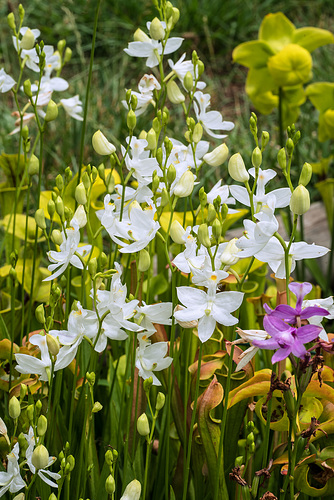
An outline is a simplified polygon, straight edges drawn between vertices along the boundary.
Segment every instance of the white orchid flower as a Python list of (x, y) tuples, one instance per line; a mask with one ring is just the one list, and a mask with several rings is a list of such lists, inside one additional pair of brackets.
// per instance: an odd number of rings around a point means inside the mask
[[(208, 203), (213, 203), (214, 199), (215, 200), (219, 195), (221, 199), (221, 205), (224, 204), (230, 204), (234, 205), (235, 203), (235, 199), (231, 197), (229, 197), (229, 186), (225, 185), (222, 185), (222, 180), (219, 180), (207, 194), (207, 199)], [(229, 214), (236, 213), (239, 211), (232, 209), (229, 208), (228, 211)]]
[(237, 365), (236, 372), (239, 371), (245, 367), (255, 355), (259, 348), (260, 347), (253, 346), (252, 343), (253, 340), (266, 340), (269, 336), (266, 331), (262, 330), (242, 330), (239, 328), (237, 328), (237, 332), (241, 338), (236, 340), (231, 343), (233, 344), (248, 343), (252, 345), (247, 349), (240, 355), (238, 359), (240, 360)]
[[(61, 478), (60, 474), (52, 472), (46, 469), (52, 465), (56, 461), (56, 457), (52, 456), (49, 456), (49, 461), (45, 469), (40, 469), (37, 472), (38, 476), (47, 484), (52, 487), (58, 488), (58, 484), (53, 481), (45, 476), (48, 476), (56, 481)], [(32, 474), (36, 474), (36, 469), (31, 460), (32, 456), (35, 446), (35, 441), (34, 432), (32, 426), (30, 426), (28, 434), (23, 434), (28, 443), (28, 447), (26, 453), (27, 464)]]
[(3, 93), (7, 92), (12, 89), (12, 88), (16, 83), (14, 79), (9, 75), (7, 74), (3, 68), (1, 68), (0, 71), (0, 92)]
[[(325, 309), (330, 313), (325, 318), (329, 320), (334, 320), (334, 305), (333, 296), (322, 299), (304, 300), (302, 303), (302, 309), (308, 307), (315, 306), (320, 307)], [(320, 316), (314, 316), (307, 319), (310, 324), (322, 327), (322, 322), (324, 318)], [(328, 335), (323, 327), (321, 331), (318, 336), (323, 340), (328, 341)]]
[(195, 98), (194, 103), (194, 108), (197, 119), (202, 125), (203, 127), (210, 136), (215, 138), (220, 139), (227, 137), (226, 134), (217, 134), (212, 131), (216, 130), (231, 131), (234, 127), (234, 123), (227, 121), (223, 121), (221, 113), (217, 111), (206, 111), (210, 104), (210, 94), (205, 94), (201, 91), (196, 91), (194, 95)]
[(82, 113), (83, 109), (82, 107), (82, 103), (80, 100), (78, 95), (75, 96), (67, 99), (61, 99), (60, 102), (63, 107), (64, 108), (66, 113), (73, 118), (79, 121), (83, 121), (83, 117), (78, 113)]
[(140, 326), (144, 329), (150, 332), (154, 333), (156, 330), (153, 324), (168, 325), (172, 324), (171, 314), (172, 316), (172, 303), (170, 302), (147, 305), (143, 301), (141, 306), (136, 307), (136, 312), (135, 319), (140, 320)]
[(12, 493), (15, 493), (23, 488), (27, 486), (25, 482), (22, 478), (20, 474), (20, 467), (18, 462), (19, 456), (19, 443), (16, 443), (13, 448), (11, 452), (7, 456), (8, 463), (7, 466), (7, 472), (1, 471), (0, 474), (0, 497), (4, 495), (8, 490)]
[(151, 341), (148, 339), (146, 334), (138, 334), (139, 345), (136, 352), (136, 366), (139, 372), (139, 376), (145, 379), (152, 377), (154, 385), (161, 386), (160, 382), (154, 373), (154, 371), (160, 371), (169, 367), (172, 362), (172, 357), (166, 356), (168, 349), (168, 342), (157, 342), (151, 345)]

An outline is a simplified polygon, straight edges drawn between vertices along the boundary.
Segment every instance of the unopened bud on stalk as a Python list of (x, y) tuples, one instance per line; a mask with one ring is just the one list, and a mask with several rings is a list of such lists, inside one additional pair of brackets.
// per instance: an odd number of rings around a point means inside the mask
[(203, 186), (202, 186), (199, 191), (199, 200), (202, 207), (205, 207), (207, 203), (207, 194), (206, 194)]
[(87, 171), (84, 172), (82, 176), (82, 181), (85, 188), (87, 190), (90, 188), (91, 184), (90, 176), (91, 172), (91, 167), (89, 164), (87, 167)]
[(205, 68), (204, 63), (200, 60), (198, 60), (197, 65), (197, 69), (198, 77), (200, 77), (204, 72)]
[(69, 467), (70, 472), (72, 472), (75, 466), (75, 459), (73, 455), (68, 455), (66, 459), (67, 464)]
[(66, 47), (64, 57), (64, 63), (68, 63), (71, 59), (72, 55), (72, 50), (68, 47)]
[(102, 410), (103, 406), (100, 402), (95, 402), (92, 409), (92, 413), (97, 413)]
[(142, 436), (148, 436), (150, 432), (150, 429), (148, 419), (146, 414), (144, 413), (138, 418), (137, 423), (137, 429), (138, 433)]
[(155, 170), (152, 177), (152, 182), (151, 189), (153, 193), (154, 195), (159, 187), (160, 181), (160, 180), (159, 176), (157, 174)]
[(229, 241), (221, 256), (221, 261), (224, 266), (231, 266), (237, 263), (239, 259), (238, 254), (241, 250), (236, 246), (235, 242), (237, 241), (237, 238), (233, 238), (233, 239)]
[(39, 304), (39, 305), (35, 310), (35, 316), (38, 322), (44, 325), (45, 321), (45, 317), (44, 306), (43, 304)]
[(150, 267), (151, 261), (149, 252), (145, 249), (141, 249), (139, 253), (138, 267), (138, 271), (141, 272), (146, 272)]
[(49, 460), (49, 455), (48, 451), (44, 445), (38, 445), (34, 450), (32, 455), (31, 460), (32, 463), (37, 470), (42, 469), (43, 469), (48, 466)]
[(244, 183), (248, 181), (249, 179), (249, 175), (245, 167), (245, 165), (242, 157), (239, 153), (235, 153), (230, 159), (228, 165), (228, 169), (229, 173), (233, 180)]
[(44, 211), (41, 207), (40, 209), (39, 208), (35, 213), (35, 219), (37, 226), (43, 230), (47, 229), (46, 228), (46, 225)]
[(143, 381), (143, 388), (146, 394), (147, 393), (150, 391), (150, 390), (153, 384), (153, 377), (151, 376)]
[(45, 434), (47, 430), (47, 419), (44, 415), (40, 415), (38, 419), (37, 426), (37, 432), (40, 437), (43, 437)]
[(35, 406), (35, 410), (37, 418), (40, 414), (42, 409), (42, 404), (41, 400), (37, 400)]
[(20, 44), (20, 48), (25, 50), (29, 50), (33, 48), (35, 43), (35, 37), (32, 31), (28, 28), (22, 38)]
[(57, 500), (57, 498), (55, 494), (53, 493), (52, 492), (48, 498), (48, 500)]
[(56, 211), (58, 215), (62, 218), (64, 217), (64, 205), (63, 201), (60, 196), (57, 196), (56, 200), (55, 201)]
[(292, 139), (290, 138), (289, 137), (286, 143), (286, 148), (288, 156), (291, 156), (293, 152), (294, 148), (294, 143)]
[(56, 119), (58, 115), (58, 107), (56, 103), (52, 100), (50, 100), (47, 106), (46, 114), (45, 116), (45, 120), (46, 122), (50, 122)]
[(63, 242), (63, 237), (60, 231), (56, 229), (55, 228), (52, 232), (51, 236), (51, 240), (52, 240), (54, 244), (60, 246)]
[(169, 100), (174, 104), (179, 104), (185, 101), (185, 97), (182, 93), (175, 81), (172, 80), (167, 83), (167, 95)]
[(141, 485), (139, 481), (135, 479), (128, 484), (120, 500), (139, 500), (141, 495)]
[(173, 220), (170, 230), (170, 236), (175, 243), (179, 244), (183, 244), (185, 243), (183, 239), (183, 237), (185, 233), (186, 232), (182, 226), (177, 220)]
[(216, 216), (216, 211), (213, 204), (209, 203), (208, 206), (207, 219), (206, 219), (208, 224), (209, 224), (215, 220)]
[(192, 90), (193, 86), (193, 77), (191, 73), (191, 72), (188, 71), (185, 75), (184, 77), (183, 84), (185, 89), (189, 92)]
[(20, 389), (20, 400), (23, 400), (25, 397), (27, 393), (28, 389), (28, 388), (25, 383), (24, 385), (22, 382)]
[(225, 143), (224, 143), (219, 146), (215, 148), (212, 152), (208, 153), (207, 153), (203, 156), (203, 160), (209, 165), (215, 167), (219, 166), (226, 161), (229, 152), (228, 148)]
[(174, 190), (174, 195), (180, 198), (186, 197), (190, 195), (192, 193), (194, 186), (194, 177), (193, 173), (189, 170), (187, 170), (181, 177), (176, 186)]
[(114, 477), (110, 474), (107, 478), (105, 482), (105, 488), (108, 495), (113, 495), (115, 491), (115, 482)]
[(92, 278), (96, 275), (97, 269), (97, 259), (98, 258), (94, 257), (89, 261), (88, 268), (88, 270), (90, 275)]
[(25, 80), (23, 84), (23, 88), (25, 95), (29, 98), (33, 97), (32, 96), (31, 86), (31, 82), (28, 78), (27, 80)]
[(285, 148), (281, 148), (278, 153), (277, 158), (278, 163), (283, 172), (287, 171), (286, 170), (286, 153)]
[(142, 130), (139, 135), (138, 137), (139, 139), (143, 139), (146, 140), (147, 138), (147, 132), (144, 130)]
[(28, 419), (30, 423), (32, 423), (34, 419), (34, 406), (35, 405), (31, 404), (29, 406), (28, 404), (27, 411), (26, 409), (27, 413)]
[(152, 127), (154, 131), (158, 134), (159, 134), (160, 130), (160, 123), (157, 117), (155, 117), (152, 122)]
[(36, 175), (39, 173), (39, 159), (33, 154), (32, 154), (29, 161), (28, 168), (28, 174), (29, 176)]
[(57, 356), (59, 352), (60, 348), (60, 345), (58, 339), (49, 334), (47, 334), (46, 337), (46, 341), (49, 352), (52, 356)]
[(213, 221), (212, 228), (212, 233), (217, 243), (221, 242), (220, 241), (222, 230), (221, 224), (219, 220), (217, 218)]
[(201, 124), (199, 123), (197, 123), (194, 128), (192, 136), (193, 141), (196, 145), (202, 138), (203, 132), (203, 128)]
[(52, 220), (55, 213), (56, 210), (55, 203), (52, 199), (50, 199), (47, 204), (47, 210), (49, 214)]
[(64, 189), (64, 185), (63, 176), (62, 178), (61, 174), (58, 174), (56, 178), (56, 186), (60, 193), (61, 191), (62, 193), (63, 187)]
[(152, 151), (156, 148), (157, 144), (157, 138), (156, 133), (152, 127), (147, 134), (146, 136), (147, 144), (148, 142), (147, 149), (151, 151)]
[(138, 103), (138, 97), (136, 95), (132, 94), (131, 95), (131, 106), (132, 110), (134, 110), (135, 111), (137, 107)]
[(86, 190), (82, 181), (81, 183), (79, 183), (75, 190), (75, 198), (78, 204), (83, 205), (85, 205), (87, 202)]
[(60, 55), (62, 54), (66, 46), (66, 40), (64, 39), (62, 39), (58, 41), (57, 45), (57, 49)]
[(263, 131), (262, 134), (261, 145), (262, 151), (264, 150), (267, 145), (269, 141), (270, 137), (269, 133), (267, 131)]
[(252, 163), (255, 168), (259, 168), (261, 166), (262, 162), (262, 155), (261, 151), (259, 147), (257, 147), (253, 150), (252, 157)]
[(163, 159), (163, 154), (162, 149), (163, 148), (159, 147), (156, 152), (156, 160), (158, 161), (159, 165), (162, 165)]
[(93, 387), (95, 383), (96, 377), (95, 373), (93, 372), (87, 372), (86, 374), (86, 378), (90, 386)]
[(176, 169), (174, 165), (172, 164), (168, 167), (167, 174), (167, 181), (170, 186), (174, 181), (176, 177)]
[(105, 168), (104, 164), (100, 164), (98, 168), (98, 172), (100, 177), (104, 182), (105, 179)]
[(301, 137), (301, 132), (298, 130), (293, 137), (293, 142), (295, 146), (299, 141)]
[(127, 117), (127, 126), (130, 131), (133, 131), (136, 125), (136, 117), (135, 113), (132, 109), (130, 110), (129, 111)]
[(15, 420), (16, 419), (20, 416), (21, 412), (21, 408), (19, 400), (14, 396), (10, 399), (9, 403), (9, 407), (8, 408), (10, 417)]
[(112, 172), (110, 172), (107, 177), (106, 181), (106, 185), (108, 193), (110, 194), (114, 191), (115, 185), (115, 180), (112, 174)]
[(156, 17), (152, 20), (150, 27), (150, 34), (152, 39), (155, 40), (159, 40), (163, 39), (165, 35), (165, 31), (160, 20)]
[(16, 30), (15, 20), (14, 13), (12, 12), (8, 14), (7, 19), (8, 26), (14, 31)]
[(165, 136), (164, 143), (166, 154), (166, 156), (169, 157), (173, 148), (173, 144), (169, 138)]
[(98, 131), (97, 131), (93, 134), (92, 139), (92, 145), (96, 153), (100, 154), (101, 155), (109, 155), (113, 154), (116, 150), (115, 146), (107, 140), (107, 139), (104, 135), (99, 129)]
[(158, 392), (156, 402), (156, 407), (155, 407), (157, 411), (159, 411), (164, 407), (165, 401), (165, 396), (162, 392)]
[(209, 248), (211, 247), (211, 243), (209, 235), (208, 227), (206, 223), (204, 223), (199, 226), (197, 235), (199, 243), (203, 245), (204, 247)]
[(312, 167), (309, 163), (305, 162), (302, 168), (302, 169), (299, 180), (299, 184), (302, 184), (303, 186), (307, 186), (307, 185), (310, 181), (312, 177)]
[(14, 497), (13, 496), (13, 500), (25, 500), (25, 494), (22, 492), (20, 493)]
[(290, 208), (293, 213), (297, 215), (302, 215), (308, 211), (310, 207), (310, 198), (309, 193), (303, 184), (299, 184), (292, 194), (290, 201)]
[(167, 188), (163, 188), (161, 194), (161, 202), (160, 204), (162, 208), (166, 206), (169, 202), (169, 198), (168, 193), (166, 189)]

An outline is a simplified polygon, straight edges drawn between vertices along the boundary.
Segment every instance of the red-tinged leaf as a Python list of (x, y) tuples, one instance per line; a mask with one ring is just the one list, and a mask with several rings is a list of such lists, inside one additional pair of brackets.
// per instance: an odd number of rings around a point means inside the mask
[[(272, 371), (268, 369), (257, 371), (254, 376), (232, 391), (231, 391), (229, 395), (228, 408), (232, 408), (231, 407), (244, 399), (251, 397), (267, 394), (270, 388), (270, 380)], [(278, 391), (275, 391), (278, 395), (282, 394)]]
[[(215, 375), (210, 384), (200, 397), (198, 398), (196, 411), (198, 420), (198, 429), (202, 444), (204, 448), (206, 459), (206, 463), (208, 470), (209, 478), (212, 488), (214, 488), (215, 480), (217, 473), (217, 464), (220, 435), (220, 425), (212, 419), (210, 412), (221, 403), (224, 393), (223, 387), (217, 380)], [(224, 472), (223, 459), (219, 469), (219, 498), (223, 499), (228, 498), (224, 476)]]
[[(224, 358), (226, 355), (226, 351), (217, 351), (215, 354), (203, 356), (201, 364), (200, 373), (200, 380), (208, 380), (214, 375), (215, 371), (221, 369), (224, 363)], [(197, 375), (198, 360), (188, 367), (189, 372), (193, 375)]]
[[(233, 356), (233, 360), (237, 365), (240, 361), (240, 357), (243, 353), (244, 352), (241, 348), (236, 345), (234, 347)], [(249, 361), (242, 369), (246, 374), (247, 378), (253, 377), (254, 373), (254, 369), (252, 363)], [(226, 349), (229, 355), (230, 355), (232, 344), (231, 342), (225, 341), (225, 343)]]
[(311, 397), (322, 398), (334, 403), (334, 389), (328, 385), (324, 383), (323, 383), (321, 387), (320, 386), (319, 381), (315, 380), (311, 380), (308, 385), (304, 394), (304, 397)]

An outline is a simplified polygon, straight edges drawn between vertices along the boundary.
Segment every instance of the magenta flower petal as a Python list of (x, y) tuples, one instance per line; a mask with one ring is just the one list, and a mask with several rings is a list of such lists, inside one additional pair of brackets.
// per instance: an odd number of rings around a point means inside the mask
[(287, 358), (292, 351), (292, 350), (291, 346), (286, 346), (286, 347), (278, 349), (274, 354), (272, 357), (272, 362), (273, 364), (277, 362), (281, 361)]
[(265, 349), (269, 349), (273, 350), (279, 348), (279, 345), (276, 340), (272, 339), (274, 338), (268, 338), (270, 339), (262, 340), (253, 340), (251, 344), (257, 347)]
[(296, 330), (298, 339), (304, 344), (309, 342), (317, 338), (323, 327), (314, 325), (308, 324), (310, 325), (305, 325), (301, 327)]
[(296, 357), (301, 358), (303, 357), (304, 358), (307, 351), (302, 342), (298, 339), (297, 338), (293, 344), (292, 343), (291, 350), (292, 352)]
[(302, 309), (302, 302), (304, 298), (304, 296), (308, 294), (312, 289), (312, 284), (307, 282), (301, 283), (293, 282), (289, 284), (289, 288), (291, 292), (295, 295), (297, 299), (296, 309), (297, 310), (299, 315)]
[(310, 306), (303, 309), (300, 315), (301, 319), (307, 319), (314, 316), (325, 316), (329, 315), (329, 313), (326, 309), (316, 306)]

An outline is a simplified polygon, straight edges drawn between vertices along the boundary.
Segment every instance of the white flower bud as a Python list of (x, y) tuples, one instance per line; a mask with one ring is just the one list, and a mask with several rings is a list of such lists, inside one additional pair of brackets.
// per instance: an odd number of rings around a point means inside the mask
[[(183, 328), (190, 328), (188, 329), (196, 328), (198, 325), (198, 320), (186, 321), (180, 321), (176, 319), (176, 322)], [(175, 306), (174, 313), (178, 311), (183, 310), (186, 308), (179, 304)]]
[(172, 80), (167, 83), (167, 95), (169, 100), (174, 104), (179, 104), (185, 101), (185, 97), (182, 93), (175, 81)]
[(305, 213), (309, 210), (310, 206), (310, 198), (309, 193), (305, 186), (300, 183), (294, 191), (291, 196), (290, 203), (290, 208), (293, 213), (297, 215), (301, 215)]
[(138, 418), (137, 423), (137, 429), (138, 433), (142, 436), (148, 436), (150, 432), (149, 424), (148, 419), (146, 413), (144, 413)]
[(249, 179), (249, 175), (245, 167), (245, 166), (244, 162), (240, 153), (235, 153), (230, 159), (228, 165), (228, 169), (229, 173), (233, 180), (244, 183), (248, 181)]
[(181, 177), (176, 186), (174, 190), (174, 195), (180, 198), (186, 197), (190, 195), (192, 193), (194, 186), (194, 177), (193, 173), (189, 170), (187, 170)]
[(237, 238), (233, 238), (233, 239), (229, 241), (226, 247), (221, 256), (221, 261), (224, 266), (231, 266), (237, 263), (239, 259), (240, 258), (236, 255), (240, 252), (240, 249), (236, 246), (235, 242), (237, 241)]
[(43, 469), (48, 466), (49, 460), (49, 455), (48, 451), (44, 445), (38, 445), (34, 450), (31, 459), (31, 461), (33, 465), (36, 469)]
[(212, 152), (208, 153), (207, 153), (203, 156), (203, 160), (209, 165), (215, 167), (219, 166), (226, 161), (229, 152), (228, 148), (225, 143), (224, 143), (219, 146), (215, 148)]
[(16, 419), (20, 416), (21, 412), (21, 408), (19, 400), (14, 396), (10, 399), (9, 404), (9, 414), (11, 418), (15, 420)]
[(152, 20), (150, 27), (150, 34), (153, 40), (159, 40), (163, 39), (165, 35), (165, 31), (160, 20), (156, 17)]
[(95, 151), (97, 153), (101, 155), (109, 155), (113, 154), (116, 150), (115, 146), (107, 140), (103, 133), (99, 130), (93, 134), (92, 140), (92, 144)]
[(120, 500), (139, 500), (141, 495), (141, 485), (139, 481), (135, 479), (128, 484)]
[(75, 198), (78, 204), (83, 205), (87, 203), (87, 201), (86, 190), (83, 183), (82, 182), (78, 184), (75, 190)]
[(183, 237), (186, 232), (184, 228), (182, 226), (177, 220), (173, 220), (170, 230), (170, 236), (175, 243), (179, 244), (183, 244), (185, 243), (183, 239)]
[(24, 35), (23, 36), (20, 42), (20, 48), (25, 50), (29, 50), (33, 48), (35, 43), (35, 37), (32, 31), (28, 28)]

